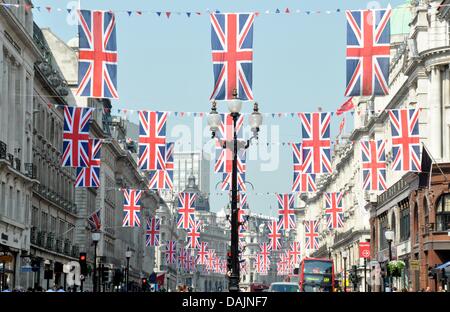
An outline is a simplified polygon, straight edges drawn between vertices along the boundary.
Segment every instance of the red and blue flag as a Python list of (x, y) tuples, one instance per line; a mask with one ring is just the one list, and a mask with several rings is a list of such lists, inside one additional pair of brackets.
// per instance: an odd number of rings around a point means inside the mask
[(255, 14), (251, 13), (214, 13), (210, 15), (211, 23), (211, 37), (213, 68), (215, 81), (211, 99), (222, 100), (232, 100), (235, 89), (242, 100), (253, 100), (252, 84), (253, 48), (253, 25)]
[(166, 112), (144, 111), (139, 111), (139, 118), (140, 123), (139, 127), (138, 162), (139, 169), (147, 171), (156, 170), (165, 170), (166, 154), (166, 124), (168, 113)]
[(79, 41), (78, 84), (77, 95), (86, 97), (97, 98), (109, 98), (118, 99), (117, 86), (117, 71), (118, 57), (116, 37), (116, 24), (115, 15), (111, 12), (101, 11), (78, 10), (79, 22)]
[(391, 9), (384, 9), (380, 10), (368, 10), (346, 11), (347, 23), (347, 71), (346, 75), (347, 85), (345, 93), (346, 96), (358, 96), (387, 95), (389, 92), (389, 74), (390, 52), (390, 23)]
[(419, 115), (420, 109), (397, 109), (395, 110), (390, 110), (389, 113), (391, 125), (392, 146), (393, 158), (392, 167), (394, 171), (404, 171), (421, 172), (420, 142), (419, 127)]
[(75, 182), (75, 187), (89, 187), (98, 188), (100, 185), (100, 174), (101, 156), (101, 152), (102, 140), (98, 139), (89, 139), (88, 148), (88, 152), (89, 160), (88, 167), (77, 167), (77, 176)]
[(72, 107), (64, 106), (64, 120), (63, 141), (62, 164), (63, 167), (88, 167), (90, 158), (89, 153), (89, 128), (93, 110), (92, 108), (76, 107)]
[(331, 113), (323, 112), (315, 112), (313, 113), (298, 113), (301, 120), (302, 136), (302, 148), (303, 170), (304, 173), (332, 173), (331, 160), (331, 150), (330, 129)]

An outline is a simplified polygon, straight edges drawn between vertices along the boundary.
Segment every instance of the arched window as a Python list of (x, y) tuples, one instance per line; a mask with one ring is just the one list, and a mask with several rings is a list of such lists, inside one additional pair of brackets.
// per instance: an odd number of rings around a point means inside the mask
[(390, 228), (394, 233), (394, 243), (396, 240), (396, 216), (394, 212), (392, 212), (391, 215), (391, 228)]
[(424, 222), (424, 223), (426, 227), (429, 223), (429, 210), (428, 201), (426, 197), (424, 197), (423, 200), (423, 206)]
[(450, 229), (450, 194), (444, 194), (439, 198), (438, 203), (436, 209), (436, 227), (437, 231), (446, 231)]
[(418, 244), (419, 227), (418, 224), (418, 206), (419, 205), (415, 204), (414, 211), (414, 227), (415, 239), (415, 243)]

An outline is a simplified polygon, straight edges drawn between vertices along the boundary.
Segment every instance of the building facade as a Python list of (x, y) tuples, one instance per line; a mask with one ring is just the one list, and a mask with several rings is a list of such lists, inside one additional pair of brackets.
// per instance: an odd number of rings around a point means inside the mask
[[(37, 182), (34, 174), (32, 144), (33, 134), (33, 91), (35, 76), (34, 70), (35, 62), (43, 56), (33, 41), (33, 22), (32, 13), (23, 6), (16, 8), (7, 8), (1, 5), (0, 10), (0, 113), (0, 251), (2, 258), (0, 270), (0, 285), (2, 289), (6, 287), (17, 287), (21, 285), (21, 268), (30, 265), (30, 235), (32, 188)], [(30, 1), (18, 1), (21, 5), (30, 4)]]

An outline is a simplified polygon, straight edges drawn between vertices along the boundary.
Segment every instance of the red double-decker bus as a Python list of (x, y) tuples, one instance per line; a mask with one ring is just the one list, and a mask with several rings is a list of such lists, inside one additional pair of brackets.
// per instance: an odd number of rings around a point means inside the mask
[(325, 258), (304, 258), (301, 262), (300, 266), (299, 279), (300, 291), (305, 292), (332, 292), (334, 284), (334, 268), (333, 261), (329, 259)]

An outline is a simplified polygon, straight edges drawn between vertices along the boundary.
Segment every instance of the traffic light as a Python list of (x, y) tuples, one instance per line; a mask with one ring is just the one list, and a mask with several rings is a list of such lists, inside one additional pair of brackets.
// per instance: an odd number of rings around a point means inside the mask
[(147, 278), (142, 278), (142, 290), (145, 291), (147, 290), (148, 284)]
[(232, 270), (232, 261), (231, 252), (227, 252), (227, 270), (230, 271)]
[(79, 258), (80, 270), (80, 274), (86, 276), (88, 272), (87, 267), (86, 252), (80, 252)]
[(105, 266), (104, 265), (101, 269), (101, 277), (102, 283), (108, 283), (110, 282), (109, 277), (109, 269), (110, 271), (109, 267)]

